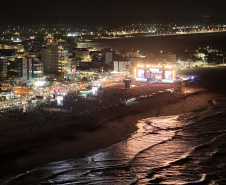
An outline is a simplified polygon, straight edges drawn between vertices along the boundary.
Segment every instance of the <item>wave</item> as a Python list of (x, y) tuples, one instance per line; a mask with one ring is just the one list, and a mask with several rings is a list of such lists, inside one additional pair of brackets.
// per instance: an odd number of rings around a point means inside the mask
[(184, 184), (187, 185), (195, 185), (193, 184), (198, 185), (204, 185), (208, 184), (209, 180), (205, 177), (207, 177), (207, 174), (202, 174), (199, 180), (192, 181)]
[(16, 177), (10, 177), (8, 178), (6, 177), (7, 178), (3, 181), (2, 179), (2, 183), (0, 180), (1, 184), (2, 185), (6, 185), (12, 182), (13, 181), (18, 179), (31, 173), (37, 169), (33, 169), (31, 170), (24, 172), (26, 173), (21, 173), (21, 174), (14, 176)]
[[(138, 130), (133, 134), (122, 140), (112, 145), (93, 152), (88, 154), (84, 158), (80, 158), (73, 160), (69, 160), (50, 163), (43, 167), (37, 168), (17, 176), (2, 180), (2, 185), (15, 184), (21, 183), (22, 184), (27, 184), (25, 179), (38, 174), (37, 180), (44, 184), (108, 184), (111, 182), (116, 184), (124, 182), (128, 184), (139, 184), (140, 180), (144, 180), (149, 184), (167, 183), (176, 184), (204, 184), (210, 181), (211, 173), (203, 168), (220, 156), (219, 150), (223, 144), (226, 133), (226, 129), (222, 128), (220, 123), (219, 129), (212, 130), (211, 127), (205, 128), (206, 124), (210, 123), (212, 127), (218, 125), (214, 122), (224, 121), (225, 112), (218, 110), (213, 110), (196, 113), (192, 113), (184, 115), (179, 115), (155, 117), (145, 119), (138, 121)], [(195, 178), (190, 177), (194, 174), (182, 170), (191, 168), (195, 174)], [(226, 166), (221, 166), (221, 171)], [(176, 174), (169, 174), (174, 171)], [(187, 176), (192, 178), (185, 179)], [(127, 143), (125, 144), (125, 139)]]
[[(173, 167), (174, 166), (180, 166), (185, 165), (188, 163), (192, 163), (197, 160), (199, 160), (198, 163), (209, 160), (214, 155), (218, 152), (218, 145), (216, 145), (216, 148), (210, 148), (207, 152), (207, 154), (203, 155), (203, 159), (199, 158), (196, 159), (197, 155), (196, 155), (197, 151), (199, 153), (198, 155), (200, 155), (202, 150), (209, 146), (214, 144), (218, 142), (219, 139), (224, 137), (225, 135), (225, 130), (221, 130), (223, 131), (215, 131), (210, 133), (213, 134), (217, 134), (217, 136), (212, 137), (214, 138), (210, 138), (205, 142), (190, 148), (188, 152), (187, 153), (183, 153), (183, 155), (171, 162), (167, 159), (166, 164), (156, 167), (158, 168), (153, 167), (153, 168), (147, 170), (147, 174), (146, 178), (150, 178), (152, 179), (148, 182), (151, 183), (155, 183), (164, 181), (164, 178), (159, 179), (159, 172)], [(149, 147), (141, 151), (134, 156), (129, 163), (132, 168), (136, 168), (137, 167), (132, 165), (133, 161), (139, 159), (140, 164), (144, 164), (140, 160), (146, 155), (142, 155), (141, 157), (138, 156), (145, 152), (153, 149), (154, 151), (154, 147), (158, 146), (158, 144), (161, 149), (161, 145), (170, 142), (175, 139), (178, 139), (178, 137), (176, 137), (178, 131), (179, 132), (184, 129), (178, 128), (180, 129), (176, 131), (175, 136), (170, 139), (166, 140), (163, 141)], [(206, 174), (202, 174), (202, 177), (198, 180), (195, 181), (195, 183), (200, 183), (198, 184), (204, 183), (204, 185), (207, 180), (206, 179)], [(192, 117), (192, 122), (189, 122), (193, 124), (203, 120), (203, 117), (199, 118), (200, 117), (196, 118), (194, 122), (194, 117)], [(205, 116), (206, 119), (208, 117), (212, 119), (213, 116), (219, 116), (219, 113), (213, 113), (215, 114), (209, 116)], [(152, 126), (156, 123), (154, 121), (150, 121), (149, 120), (148, 125)], [(184, 139), (182, 135), (179, 139), (182, 140)], [(186, 125), (187, 128), (190, 125)], [(205, 134), (205, 132), (203, 136), (204, 138)], [(136, 175), (134, 171), (134, 175)], [(195, 137), (197, 136), (192, 136)], [(147, 155), (149, 154), (148, 152)]]
[(160, 142), (150, 146), (150, 147), (144, 149), (140, 151), (131, 159), (130, 160), (127, 164), (129, 167), (133, 161), (134, 160), (136, 159), (139, 154), (140, 156), (140, 154), (145, 152), (145, 151), (149, 150), (154, 147), (161, 144), (166, 143), (168, 141), (172, 140), (173, 138), (174, 137), (170, 137), (168, 140), (164, 140)]

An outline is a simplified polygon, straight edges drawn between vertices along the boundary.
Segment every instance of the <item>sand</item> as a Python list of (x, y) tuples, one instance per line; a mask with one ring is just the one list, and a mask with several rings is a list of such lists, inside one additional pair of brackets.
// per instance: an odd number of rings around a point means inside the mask
[[(0, 142), (1, 150), (1, 160), (0, 175), (3, 176), (12, 173), (17, 173), (41, 166), (49, 162), (54, 161), (70, 159), (83, 156), (84, 155), (95, 150), (105, 147), (122, 139), (128, 136), (137, 130), (136, 123), (141, 119), (145, 119), (151, 117), (172, 115), (185, 114), (189, 112), (198, 111), (212, 105), (210, 100), (214, 98), (224, 96), (221, 94), (212, 92), (202, 88), (197, 89), (185, 87), (182, 91), (177, 93), (162, 93), (144, 99), (129, 105), (126, 105), (93, 115), (93, 117), (81, 120), (73, 120), (63, 125), (65, 126), (57, 125), (53, 128), (43, 127), (43, 130), (39, 131), (29, 131), (29, 127), (26, 133), (15, 130), (10, 133), (6, 136), (3, 129), (8, 128), (1, 122), (1, 129), (2, 133)], [(185, 90), (190, 93), (184, 94)]]

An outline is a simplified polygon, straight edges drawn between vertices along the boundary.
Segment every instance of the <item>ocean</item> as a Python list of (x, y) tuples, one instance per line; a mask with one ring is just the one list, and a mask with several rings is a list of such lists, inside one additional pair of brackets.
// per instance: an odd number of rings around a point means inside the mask
[(226, 103), (225, 99), (218, 99), (214, 102), (216, 106), (211, 105), (205, 110), (178, 115), (151, 117), (137, 121), (138, 130), (134, 133), (118, 142), (100, 150), (94, 151), (81, 158), (67, 160), (48, 163), (44, 166), (33, 169), (21, 174), (8, 176), (0, 180), (0, 185), (34, 185), (42, 184), (65, 185), (86, 184), (95, 185), (114, 184), (118, 185), (137, 184), (210, 184), (226, 184), (226, 126), (225, 122), (226, 118)]
[(120, 50), (131, 51), (135, 51), (139, 50), (141, 54), (145, 55), (149, 53), (157, 54), (161, 51), (164, 53), (170, 52), (174, 53), (178, 56), (186, 50), (190, 53), (194, 53), (197, 49), (201, 48), (205, 48), (209, 45), (209, 49), (216, 49), (226, 51), (226, 44), (225, 46), (226, 39), (226, 32), (220, 32), (218, 33), (211, 33), (185, 34), (171, 35), (155, 36), (141, 35), (129, 38), (113, 39), (101, 39), (93, 40), (89, 42), (84, 42), (78, 43), (78, 48), (84, 48), (91, 47), (99, 49), (106, 48), (113, 48), (111, 49), (117, 52), (120, 52)]

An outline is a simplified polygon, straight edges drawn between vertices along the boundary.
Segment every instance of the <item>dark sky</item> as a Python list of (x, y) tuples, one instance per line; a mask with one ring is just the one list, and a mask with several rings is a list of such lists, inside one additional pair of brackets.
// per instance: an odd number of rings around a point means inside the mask
[(210, 1), (206, 0), (148, 0), (144, 1), (140, 0), (135, 0), (135, 2), (128, 0), (91, 0), (93, 1), (85, 0), (32, 0), (28, 1), (8, 0), (4, 0), (1, 4), (1, 9), (0, 13), (2, 21), (7, 20), (11, 20), (16, 19), (21, 16), (24, 18), (29, 18), (40, 16), (45, 17), (52, 16), (68, 16), (66, 15), (75, 16), (85, 16), (89, 15), (95, 16), (99, 15), (118, 16), (159, 16), (163, 17), (176, 16), (204, 16), (208, 15), (212, 17), (222, 17), (226, 18), (225, 8), (226, 4), (226, 0), (214, 0)]

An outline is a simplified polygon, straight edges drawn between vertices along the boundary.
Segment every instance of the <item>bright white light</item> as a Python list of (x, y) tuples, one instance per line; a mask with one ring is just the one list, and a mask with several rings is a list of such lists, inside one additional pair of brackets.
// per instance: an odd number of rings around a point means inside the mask
[(172, 80), (172, 71), (165, 71), (165, 80)]
[(32, 83), (35, 85), (33, 86), (41, 87), (39, 86), (44, 86), (45, 82), (46, 81), (40, 81)]
[(57, 105), (59, 106), (63, 106), (63, 96), (57, 96)]

